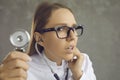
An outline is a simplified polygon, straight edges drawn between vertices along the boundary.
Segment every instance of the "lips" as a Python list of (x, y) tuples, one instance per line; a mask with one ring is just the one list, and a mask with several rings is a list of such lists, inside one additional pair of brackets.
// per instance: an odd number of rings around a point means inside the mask
[(66, 46), (66, 50), (68, 53), (72, 53), (74, 48), (74, 47), (75, 46), (71, 45), (67, 47)]

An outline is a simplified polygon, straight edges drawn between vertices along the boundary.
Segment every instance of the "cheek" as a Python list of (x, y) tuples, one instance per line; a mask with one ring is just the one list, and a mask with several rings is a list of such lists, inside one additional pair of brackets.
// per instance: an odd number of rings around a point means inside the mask
[(56, 36), (55, 32), (54, 34), (48, 34), (45, 36), (45, 40), (44, 44), (46, 48), (54, 50), (52, 49), (62, 49), (60, 48), (64, 47), (65, 43), (65, 40), (64, 39), (60, 39)]
[(75, 40), (76, 45), (78, 41), (78, 36)]

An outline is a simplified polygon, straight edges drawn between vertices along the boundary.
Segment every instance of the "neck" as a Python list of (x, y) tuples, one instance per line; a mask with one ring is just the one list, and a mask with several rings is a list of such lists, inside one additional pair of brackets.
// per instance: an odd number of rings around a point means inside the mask
[(54, 62), (56, 62), (57, 66), (63, 65), (62, 64), (62, 59), (57, 57), (57, 56), (54, 55), (54, 53), (51, 53), (47, 51), (44, 52), (44, 53), (48, 59)]

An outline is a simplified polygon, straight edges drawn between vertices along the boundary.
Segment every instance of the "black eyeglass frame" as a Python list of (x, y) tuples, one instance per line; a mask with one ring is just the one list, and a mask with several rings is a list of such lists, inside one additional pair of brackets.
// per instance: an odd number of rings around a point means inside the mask
[[(57, 29), (60, 27), (65, 27), (63, 26), (58, 26), (51, 28), (42, 29), (36, 32), (39, 32), (41, 34), (48, 32), (55, 31), (57, 35), (57, 36), (59, 39), (63, 39), (68, 38), (71, 30), (74, 32), (76, 29), (81, 29), (81, 34), (79, 35), (77, 35), (77, 37), (81, 36), (83, 33), (83, 29), (84, 25), (77, 25), (74, 27), (75, 26), (71, 27), (65, 26), (66, 27), (69, 29), (67, 33), (67, 36), (62, 38), (60, 37), (59, 36), (57, 32)], [(76, 26), (77, 26), (77, 27), (76, 28)], [(74, 31), (74, 29), (75, 29), (75, 30)]]

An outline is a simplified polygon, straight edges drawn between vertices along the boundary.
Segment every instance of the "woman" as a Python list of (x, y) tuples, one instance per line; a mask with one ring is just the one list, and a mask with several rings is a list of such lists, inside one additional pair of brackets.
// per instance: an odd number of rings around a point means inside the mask
[[(89, 58), (86, 54), (80, 52), (78, 48), (76, 47), (78, 39), (78, 37), (82, 35), (83, 31), (83, 26), (79, 24), (80, 25), (77, 24), (72, 11), (67, 7), (57, 3), (49, 4), (51, 3), (43, 3), (38, 6), (34, 16), (32, 29), (31, 33), (31, 39), (29, 49), (29, 53), (28, 51), (29, 56), (25, 54), (21, 54), (22, 52), (13, 51), (9, 53), (9, 55), (4, 59), (2, 64), (0, 68), (0, 80), (96, 80), (92, 66), (92, 64)], [(31, 60), (32, 57), (32, 62)], [(29, 70), (28, 68), (29, 66)]]

